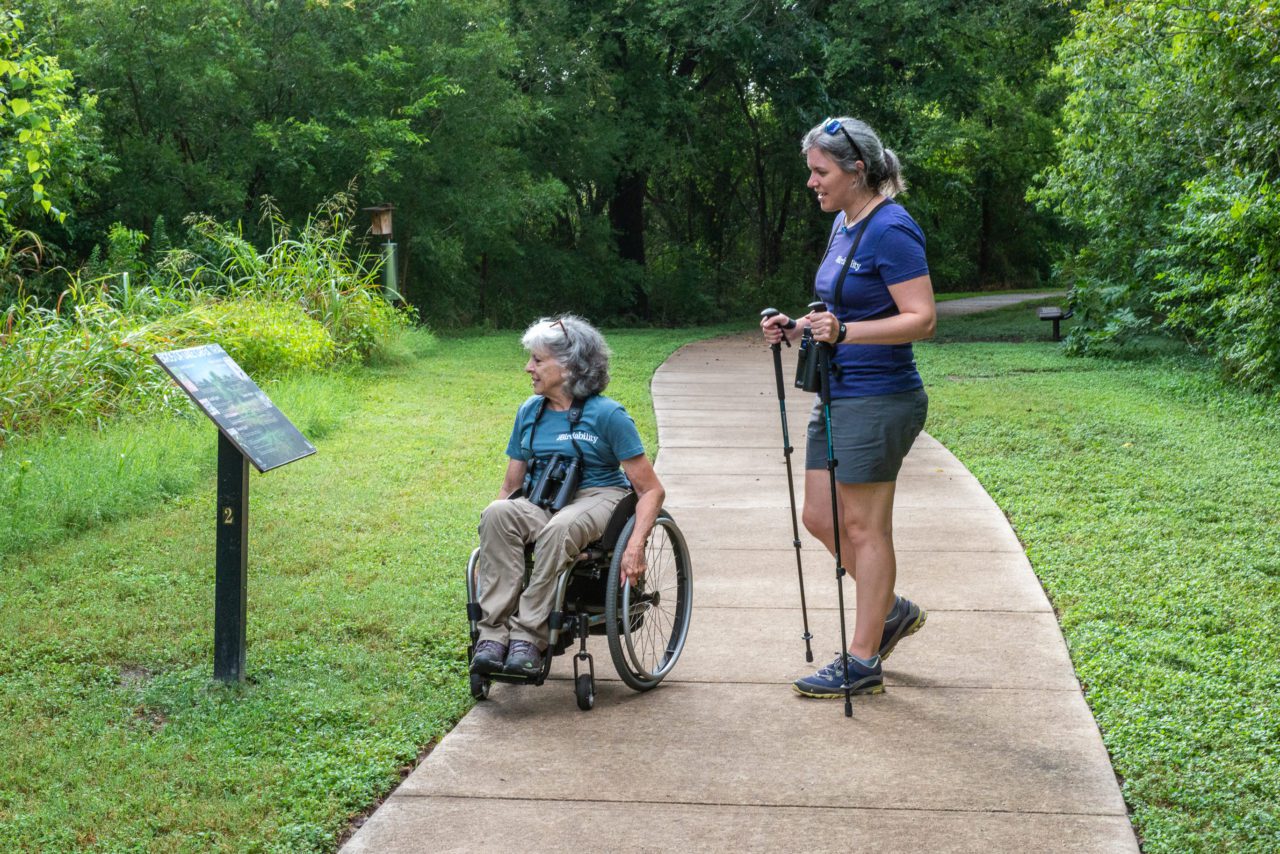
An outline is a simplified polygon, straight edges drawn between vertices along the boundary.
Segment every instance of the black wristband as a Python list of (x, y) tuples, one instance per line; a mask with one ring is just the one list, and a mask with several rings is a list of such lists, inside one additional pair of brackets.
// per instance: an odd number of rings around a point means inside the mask
[(789, 319), (787, 323), (782, 326), (783, 329), (788, 330), (793, 329), (797, 326), (797, 322), (793, 319)]
[(838, 334), (835, 340), (835, 343), (842, 343), (846, 338), (848, 329), (845, 323), (841, 322), (838, 330)]

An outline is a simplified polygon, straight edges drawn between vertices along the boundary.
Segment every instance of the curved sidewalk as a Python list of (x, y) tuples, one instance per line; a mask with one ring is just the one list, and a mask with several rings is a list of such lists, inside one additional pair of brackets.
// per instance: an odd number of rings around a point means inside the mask
[(1050, 290), (1041, 292), (1029, 293), (1024, 292), (1004, 293), (997, 292), (976, 297), (967, 297), (953, 300), (939, 301), (937, 305), (937, 312), (940, 317), (973, 314), (989, 311), (1043, 298), (1058, 297), (1065, 298), (1067, 292), (1063, 290)]
[[(1078, 686), (1054, 615), (1005, 517), (966, 469), (932, 437), (921, 435), (900, 476), (895, 521), (900, 590), (930, 610), (926, 628), (901, 644), (886, 667), (886, 694), (854, 698), (854, 718), (844, 718), (841, 703), (806, 700), (790, 691), (789, 681), (814, 668), (805, 662), (778, 409), (770, 352), (752, 335), (691, 344), (670, 357), (651, 383), (662, 443), (656, 466), (668, 491), (667, 505), (688, 539), (694, 563), (694, 617), (688, 644), (672, 676), (652, 693), (636, 694), (617, 681), (603, 639), (592, 641), (598, 688), (596, 708), (583, 714), (574, 703), (568, 655), (555, 661), (560, 679), (536, 689), (495, 684), (490, 700), (475, 707), (349, 841), (344, 852), (557, 851), (576, 846), (605, 851), (880, 851), (1137, 852), (1138, 848), (1106, 751)], [(806, 588), (815, 659), (828, 659), (840, 648), (833, 560), (814, 540), (802, 533)], [(810, 395), (788, 395), (798, 494)], [(795, 350), (785, 350), (789, 379)]]

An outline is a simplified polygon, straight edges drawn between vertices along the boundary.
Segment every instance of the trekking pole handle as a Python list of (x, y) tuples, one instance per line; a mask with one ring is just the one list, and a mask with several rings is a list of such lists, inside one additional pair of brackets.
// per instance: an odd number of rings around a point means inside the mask
[[(808, 313), (819, 312), (827, 312), (828, 310), (827, 305), (822, 300), (815, 300), (807, 305)], [(834, 346), (826, 342), (817, 342), (824, 347), (831, 347)]]
[[(761, 318), (768, 319), (782, 314), (778, 309), (771, 307), (761, 310)], [(795, 319), (790, 319), (788, 323), (782, 326), (783, 330), (792, 329), (797, 325)], [(790, 342), (784, 334), (782, 339), (782, 343), (791, 348)], [(778, 347), (775, 343), (774, 347)]]

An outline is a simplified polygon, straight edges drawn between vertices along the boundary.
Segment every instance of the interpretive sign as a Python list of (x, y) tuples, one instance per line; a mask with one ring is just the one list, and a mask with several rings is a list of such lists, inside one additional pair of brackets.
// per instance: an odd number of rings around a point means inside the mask
[(247, 599), (247, 527), (250, 461), (261, 473), (315, 453), (315, 449), (225, 351), (216, 344), (158, 354), (154, 357), (218, 427), (217, 514), (215, 564), (214, 677), (225, 682), (239, 682), (244, 679)]
[(225, 351), (218, 344), (156, 354), (155, 359), (178, 383), (204, 412), (261, 473), (317, 452), (316, 450)]

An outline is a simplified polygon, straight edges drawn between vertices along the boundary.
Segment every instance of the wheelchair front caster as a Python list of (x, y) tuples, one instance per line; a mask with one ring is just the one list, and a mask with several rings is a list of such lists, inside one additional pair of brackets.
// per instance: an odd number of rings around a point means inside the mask
[(575, 684), (575, 691), (578, 707), (584, 711), (590, 710), (593, 708), (595, 696), (593, 679), (590, 673), (584, 673), (576, 677)]
[(491, 685), (491, 681), (480, 674), (472, 673), (470, 676), (470, 691), (473, 698), (477, 700), (484, 700), (488, 697)]

